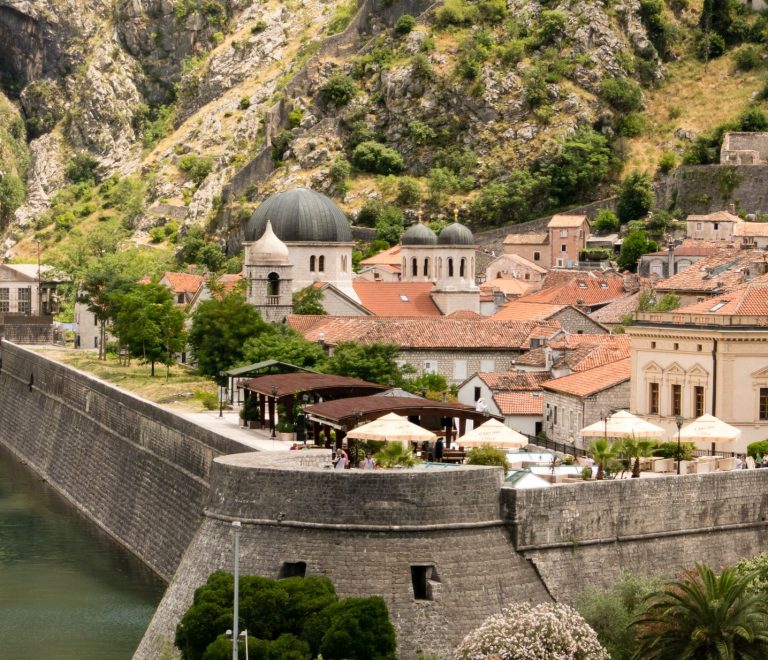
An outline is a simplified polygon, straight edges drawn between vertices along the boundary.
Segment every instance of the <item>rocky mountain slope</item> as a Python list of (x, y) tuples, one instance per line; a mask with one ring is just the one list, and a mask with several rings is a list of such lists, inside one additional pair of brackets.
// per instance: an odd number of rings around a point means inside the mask
[[(685, 27), (695, 24), (697, 10), (684, 2), (624, 1), (449, 0), (435, 5), (419, 0), (339, 0), (0, 0), (0, 65), (6, 94), (0, 101), (0, 169), (26, 181), (26, 202), (6, 222), (6, 256), (22, 255), (24, 239), (38, 238), (50, 248), (77, 222), (106, 218), (104, 200), (82, 205), (74, 220), (61, 221), (61, 191), (90, 181), (123, 181), (132, 202), (116, 211), (137, 241), (147, 241), (150, 228), (171, 224), (205, 226), (211, 236), (237, 238), (239, 226), (267, 193), (304, 184), (334, 195), (352, 218), (370, 196), (393, 201), (413, 217), (420, 207), (433, 217), (450, 215), (458, 204), (464, 217), (480, 225), (501, 214), (491, 208), (499, 185), (511, 200), (502, 212), (514, 218), (514, 193), (533, 213), (543, 183), (560, 191), (549, 202), (562, 205), (600, 194), (600, 184), (622, 168), (616, 156), (637, 134), (643, 103), (665, 79), (669, 61), (685, 57)], [(598, 174), (588, 181), (557, 181), (564, 141), (576, 144), (568, 158), (591, 162)], [(675, 32), (678, 46), (664, 36)]]

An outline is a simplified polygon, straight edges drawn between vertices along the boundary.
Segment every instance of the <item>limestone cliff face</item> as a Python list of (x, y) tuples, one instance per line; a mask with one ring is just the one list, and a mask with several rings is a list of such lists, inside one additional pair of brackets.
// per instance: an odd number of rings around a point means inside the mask
[[(508, 0), (508, 13), (525, 33), (536, 34), (544, 11), (562, 14), (562, 37), (510, 63), (497, 54), (480, 61), (470, 73), (461, 73), (469, 41), (495, 40), (494, 53), (510, 39), (501, 27), (464, 29), (462, 40), (436, 30), (435, 7), (425, 0), (362, 0), (357, 16), (348, 1), (340, 0), (54, 0), (0, 0), (0, 72), (27, 125), (30, 154), (27, 204), (15, 214), (24, 228), (66, 182), (63, 172), (73, 154), (87, 150), (97, 158), (101, 174), (140, 175), (148, 184), (144, 213), (135, 224), (138, 235), (172, 216), (187, 223), (201, 223), (216, 217), (225, 233), (270, 191), (304, 183), (331, 192), (330, 168), (335, 158), (350, 151), (350, 126), (356, 122), (404, 155), (411, 175), (424, 176), (435, 163), (434, 150), (413, 138), (413, 121), (444, 129), (444, 139), (479, 156), (475, 174), (479, 181), (491, 181), (507, 168), (524, 165), (553, 147), (555, 140), (581, 124), (609, 124), (611, 111), (595, 96), (604, 77), (631, 74), (627, 59), (650, 48), (636, 0), (624, 0), (607, 7), (602, 2)], [(347, 109), (324, 106), (318, 96), (319, 88), (333, 73), (353, 74), (359, 93)], [(191, 153), (211, 163), (203, 180), (192, 180), (179, 167), (179, 160)], [(348, 209), (358, 208), (370, 192), (364, 180), (342, 199)], [(547, 110), (535, 112), (530, 97), (533, 74), (547, 77), (539, 91)], [(396, 18), (405, 13), (418, 17), (412, 33), (402, 36), (391, 30)], [(282, 132), (282, 166), (275, 170), (271, 141)], [(557, 81), (545, 69), (558, 59), (570, 64)], [(645, 68), (660, 72), (658, 60), (651, 57)], [(414, 74), (415, 58), (429, 70)]]

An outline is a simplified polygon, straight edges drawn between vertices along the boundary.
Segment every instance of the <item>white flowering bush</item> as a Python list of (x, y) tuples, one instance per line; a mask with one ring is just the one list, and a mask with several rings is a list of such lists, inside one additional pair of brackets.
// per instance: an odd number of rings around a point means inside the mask
[(561, 603), (532, 605), (521, 602), (505, 609), (502, 614), (489, 617), (481, 626), (466, 636), (455, 652), (455, 660), (485, 660), (490, 658), (501, 660), (610, 660), (610, 654), (600, 645), (596, 633), (574, 609)]

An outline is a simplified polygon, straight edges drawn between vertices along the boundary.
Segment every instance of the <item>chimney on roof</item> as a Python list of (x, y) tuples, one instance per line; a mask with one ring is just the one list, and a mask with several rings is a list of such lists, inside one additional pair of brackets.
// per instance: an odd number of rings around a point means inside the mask
[(544, 351), (544, 367), (546, 371), (552, 370), (553, 362), (552, 349), (548, 346), (545, 346)]
[(729, 213), (734, 215), (736, 214), (736, 210), (735, 205), (734, 203), (730, 203), (728, 206), (728, 211)]
[(639, 288), (639, 278), (636, 274), (626, 271), (623, 275), (623, 287), (625, 292), (632, 293), (636, 292)]

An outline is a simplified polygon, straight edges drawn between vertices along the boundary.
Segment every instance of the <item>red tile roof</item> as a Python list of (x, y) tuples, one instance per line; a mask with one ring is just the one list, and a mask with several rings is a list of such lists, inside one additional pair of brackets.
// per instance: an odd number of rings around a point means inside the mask
[(352, 283), (353, 288), (363, 306), (377, 316), (388, 317), (441, 317), (441, 312), (432, 299), (430, 293), (434, 285), (430, 282), (380, 282), (355, 279)]
[(545, 245), (548, 241), (548, 233), (526, 233), (524, 234), (510, 234), (506, 236), (503, 242), (504, 245)]
[(286, 320), (287, 324), (301, 333), (312, 342), (322, 338), (327, 345), (335, 345), (343, 341), (355, 341), (365, 345), (378, 342), (398, 345), (405, 349), (422, 349), (511, 350), (528, 348), (532, 332), (540, 331), (550, 335), (561, 330), (556, 322), (538, 323), (534, 322), (494, 321), (482, 319), (375, 317), (349, 317), (327, 316), (313, 317), (289, 315)]
[(551, 380), (551, 373), (548, 371), (534, 372), (518, 371), (506, 371), (504, 372), (481, 372), (476, 375), (492, 390), (538, 390), (543, 382)]
[(748, 250), (748, 251), (732, 248), (721, 250), (716, 254), (703, 258), (681, 272), (657, 283), (656, 287), (657, 291), (674, 291), (706, 293), (731, 288), (741, 283), (746, 277), (745, 269), (753, 262), (758, 261), (763, 262), (763, 251)]
[(768, 284), (750, 284), (746, 286), (724, 294), (715, 296), (703, 301), (675, 310), (674, 314), (692, 314), (741, 315), (751, 316), (768, 315)]
[(768, 237), (768, 223), (762, 222), (744, 222), (736, 225), (732, 234), (736, 237)]
[(708, 214), (702, 215), (689, 215), (685, 218), (687, 222), (728, 222), (739, 223), (744, 221), (740, 217), (727, 211), (719, 211)]
[(548, 224), (548, 228), (580, 228), (587, 220), (587, 215), (575, 215), (557, 214), (552, 216)]
[(631, 368), (631, 359), (622, 360), (591, 369), (544, 382), (541, 387), (546, 390), (567, 394), (579, 397), (586, 397), (629, 380)]
[(401, 264), (401, 257), (400, 255), (401, 245), (396, 245), (388, 249), (378, 253), (368, 258), (361, 260), (360, 264), (363, 266), (374, 265), (387, 265), (399, 268)]
[(515, 278), (496, 278), (484, 283), (480, 286), (481, 292), (491, 292), (495, 289), (499, 290), (507, 296), (520, 296), (531, 292), (533, 287), (531, 282)]
[(625, 293), (623, 279), (614, 277), (609, 278), (579, 277), (559, 286), (545, 289), (519, 298), (516, 302), (545, 303), (556, 305), (585, 305), (590, 306), (608, 302), (624, 295)]
[(161, 280), (167, 281), (169, 286), (174, 293), (188, 293), (191, 295), (196, 292), (204, 281), (204, 276), (189, 273), (171, 272), (165, 272)]
[(502, 414), (506, 416), (521, 415), (542, 415), (544, 406), (543, 397), (541, 391), (502, 391), (493, 393), (493, 399)]
[(504, 305), (490, 318), (494, 320), (535, 320), (540, 321), (548, 319), (567, 307), (567, 305), (556, 305), (544, 303), (527, 302), (518, 300), (514, 300)]
[(620, 323), (624, 317), (633, 313), (636, 309), (641, 291), (638, 291), (614, 300), (597, 310), (589, 314), (590, 318), (599, 323), (611, 325)]

